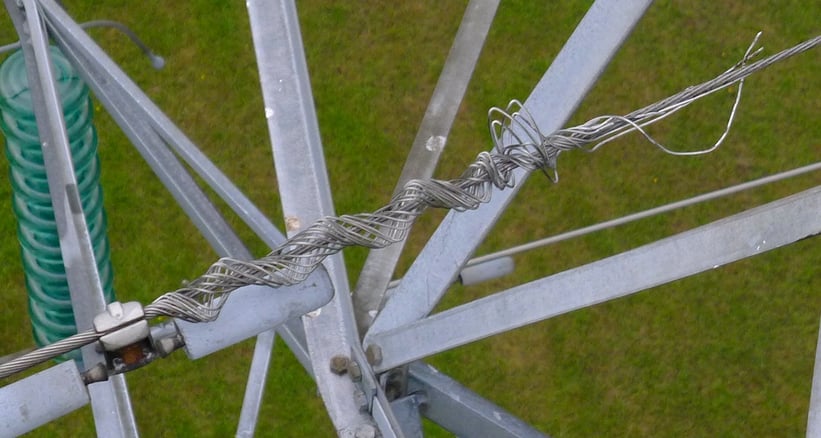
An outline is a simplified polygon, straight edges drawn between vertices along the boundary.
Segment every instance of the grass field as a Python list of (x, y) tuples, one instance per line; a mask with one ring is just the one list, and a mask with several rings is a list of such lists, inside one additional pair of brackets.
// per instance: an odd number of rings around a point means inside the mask
[[(560, 437), (639, 436), (801, 436), (804, 432), (821, 303), (821, 246), (815, 238), (626, 298), (572, 313), (435, 356), (430, 363), (549, 434)], [(466, 1), (415, 1), (394, 5), (373, 1), (342, 3), (313, 0), (298, 3), (317, 110), (338, 214), (372, 211), (388, 201), (462, 15)], [(532, 177), (477, 254), (482, 254), (821, 160), (821, 58), (817, 49), (755, 75), (747, 83), (735, 127), (724, 146), (710, 155), (688, 158), (667, 156), (636, 135), (621, 139), (592, 154), (566, 153), (559, 160), (560, 183), (554, 185), (541, 176)], [(246, 11), (241, 1), (70, 1), (63, 2), (78, 21), (105, 18), (125, 22), (168, 61), (164, 70), (156, 71), (122, 35), (107, 29), (92, 29), (91, 34), (175, 122), (283, 229)], [(768, 55), (819, 33), (820, 4), (801, 1), (700, 1), (655, 3), (568, 124), (603, 114), (626, 113), (722, 72), (737, 61), (759, 29)], [(99, 110), (100, 152), (118, 299), (146, 302), (203, 272), (217, 257), (107, 115)], [(491, 147), (485, 124), (487, 109), (527, 96), (584, 13), (590, 1), (537, 2), (503, 1), (436, 175), (445, 179), (457, 176), (478, 152)], [(127, 375), (139, 425), (144, 436), (226, 436), (234, 434), (254, 342), (250, 341), (198, 361), (189, 361), (182, 352)], [(445, 308), (642, 245), (820, 184), (816, 173), (516, 256), (516, 275), (472, 287), (454, 286), (440, 306)], [(257, 436), (331, 436), (334, 432), (313, 384), (281, 342), (277, 347)], [(0, 355), (32, 346), (9, 184), (0, 184), (0, 227), (7, 237), (0, 242), (0, 281), (5, 286), (0, 311)], [(733, 96), (726, 91), (650, 129), (659, 140), (675, 149), (699, 149), (711, 144), (723, 129)], [(89, 407), (38, 429), (32, 436), (92, 436), (94, 428)], [(431, 211), (419, 220), (397, 272), (401, 277), (444, 213)], [(368, 251), (355, 248), (344, 253), (354, 283)], [(268, 250), (231, 216), (238, 232), (258, 256)], [(16, 40), (10, 21), (2, 18), (1, 41)], [(430, 424), (429, 436), (449, 436)]]

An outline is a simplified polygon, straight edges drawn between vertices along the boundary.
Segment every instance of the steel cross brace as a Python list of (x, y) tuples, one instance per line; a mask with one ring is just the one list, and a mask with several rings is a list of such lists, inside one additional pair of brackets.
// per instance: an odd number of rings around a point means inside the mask
[(408, 393), (419, 397), (421, 405), (420, 410), (423, 415), (440, 425), (457, 436), (472, 437), (476, 436), (505, 438), (522, 437), (544, 437), (545, 435), (503, 409), (488, 401), (430, 365), (417, 362), (409, 365)]
[[(264, 114), (268, 123), (287, 231), (291, 235), (323, 216), (333, 215), (333, 206), (302, 44), (295, 4), (291, 1), (268, 2), (260, 0), (249, 0), (248, 7), (264, 102)], [(402, 436), (402, 432), (362, 350), (354, 319), (347, 276), (341, 253), (327, 258), (324, 263), (334, 285), (335, 295), (329, 304), (302, 318), (314, 375), (329, 414), (340, 436), (367, 436), (379, 429), (384, 437)], [(330, 363), (341, 358), (347, 358), (361, 369), (363, 389), (352, 380), (349, 373), (341, 375), (332, 371)], [(364, 391), (364, 405), (361, 395)]]
[(383, 361), (376, 370), (389, 369), (461, 345), (571, 311), (621, 297), (705, 271), (793, 243), (801, 239), (821, 233), (821, 185), (814, 188), (677, 235), (614, 256), (519, 286), (442, 312), (391, 330), (375, 334), (369, 339), (382, 350)]
[[(448, 136), (488, 34), (500, 0), (472, 0), (468, 5), (422, 121), (394, 190), (394, 194), (402, 189), (407, 182), (413, 179), (426, 179), (432, 176), (439, 158), (447, 143)], [(360, 333), (365, 333), (382, 305), (385, 294), (406, 241), (402, 240), (384, 248), (371, 250), (360, 274), (353, 296), (357, 323)]]

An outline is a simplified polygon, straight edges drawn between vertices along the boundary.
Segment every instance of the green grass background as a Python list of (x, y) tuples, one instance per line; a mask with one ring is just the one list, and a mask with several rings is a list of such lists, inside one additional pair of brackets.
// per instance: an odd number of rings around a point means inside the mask
[[(559, 317), (432, 357), (430, 361), (445, 372), (551, 435), (563, 437), (634, 436), (801, 436), (804, 432), (821, 303), (821, 249), (816, 238), (635, 295)], [(337, 213), (373, 211), (389, 199), (462, 15), (466, 1), (335, 2), (298, 1), (304, 40)], [(726, 144), (712, 155), (688, 158), (667, 156), (637, 136), (622, 139), (593, 154), (569, 152), (559, 159), (560, 182), (556, 186), (541, 176), (533, 176), (478, 253), (486, 253), (817, 161), (821, 158), (819, 115), (821, 58), (817, 49), (755, 75), (748, 82), (735, 126)], [(126, 22), (168, 61), (164, 70), (155, 72), (126, 39), (112, 30), (92, 29), (91, 34), (176, 123), (281, 227), (282, 221), (246, 12), (241, 1), (67, 1), (67, 8), (78, 21), (105, 18)], [(626, 113), (722, 72), (737, 61), (759, 29), (768, 54), (818, 34), (821, 6), (811, 1), (753, 1), (659, 1), (653, 5), (573, 117), (574, 124), (601, 114)], [(118, 299), (146, 302), (203, 272), (216, 256), (110, 119), (102, 110), (96, 116)], [(486, 126), (487, 108), (526, 98), (588, 7), (589, 1), (538, 2), (503, 1), (436, 174), (444, 179), (457, 176), (478, 152), (490, 147)], [(181, 352), (128, 375), (129, 388), (143, 436), (228, 436), (234, 434), (254, 342), (249, 341), (203, 359), (191, 362)], [(441, 305), (442, 309), (648, 243), (821, 183), (816, 173), (517, 256), (515, 275), (475, 287), (454, 286)], [(258, 429), (258, 436), (330, 436), (334, 432), (313, 384), (284, 345), (278, 342)], [(0, 184), (0, 248), (3, 303), (0, 307), (0, 355), (32, 346), (23, 278), (10, 203), (10, 184)], [(710, 145), (723, 129), (733, 94), (724, 91), (650, 130), (669, 147), (697, 149)], [(84, 408), (35, 431), (32, 436), (93, 436), (90, 408)], [(403, 274), (444, 213), (431, 211), (420, 219), (397, 271)], [(344, 253), (354, 282), (368, 251), (355, 248)], [(257, 255), (268, 250), (232, 216), (231, 221)], [(4, 42), (16, 39), (10, 20), (3, 18), (0, 33)], [(426, 425), (430, 436), (449, 436), (434, 426)]]

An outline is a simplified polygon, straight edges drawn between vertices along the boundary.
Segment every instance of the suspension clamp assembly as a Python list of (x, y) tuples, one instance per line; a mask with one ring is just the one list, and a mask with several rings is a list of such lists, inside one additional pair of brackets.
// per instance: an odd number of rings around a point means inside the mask
[(108, 333), (100, 337), (100, 342), (106, 358), (106, 364), (110, 374), (118, 374), (138, 368), (152, 361), (158, 355), (154, 351), (149, 338), (150, 330), (141, 304), (137, 302), (120, 303), (115, 301), (107, 305), (106, 311), (95, 316), (93, 320), (93, 327), (97, 333)]
[(119, 327), (120, 329), (103, 336), (99, 339), (105, 351), (115, 351), (149, 337), (149, 329), (148, 322), (144, 319), (145, 315), (141, 304), (137, 302), (120, 303), (116, 301), (107, 305), (105, 312), (94, 316), (93, 323), (95, 331), (99, 333), (108, 332)]

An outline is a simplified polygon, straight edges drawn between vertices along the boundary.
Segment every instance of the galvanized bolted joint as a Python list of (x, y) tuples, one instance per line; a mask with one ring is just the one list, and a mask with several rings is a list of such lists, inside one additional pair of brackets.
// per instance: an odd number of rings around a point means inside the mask
[(103, 333), (118, 329), (101, 337), (100, 341), (105, 351), (115, 351), (143, 340), (149, 336), (149, 327), (142, 306), (139, 302), (133, 302), (121, 303), (116, 301), (107, 305), (106, 311), (95, 316), (93, 320), (93, 326), (96, 332)]

